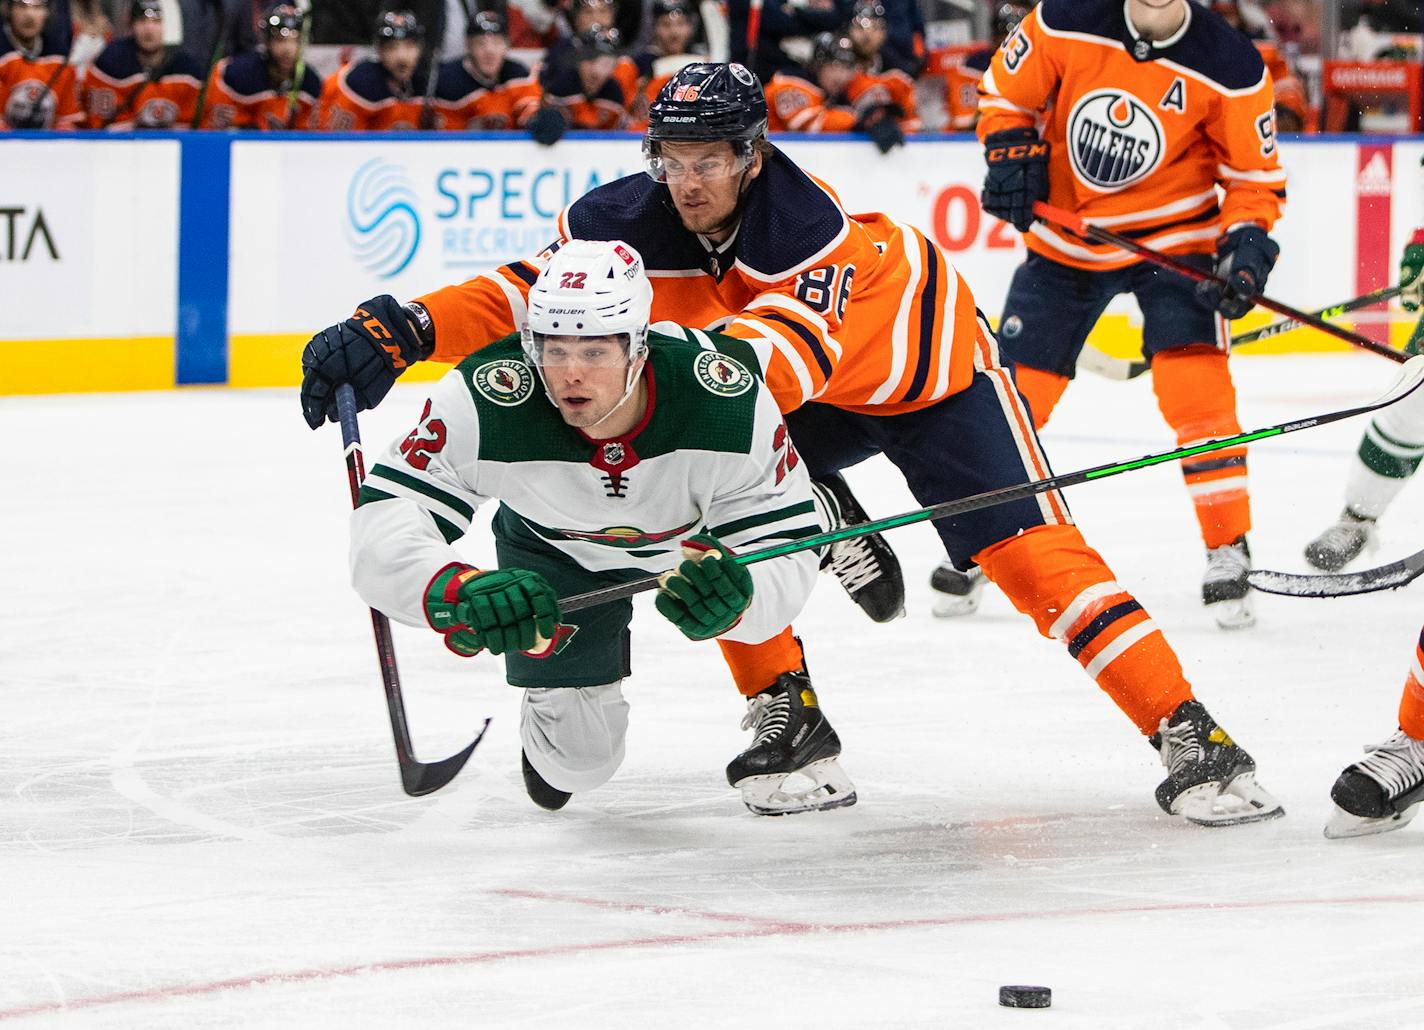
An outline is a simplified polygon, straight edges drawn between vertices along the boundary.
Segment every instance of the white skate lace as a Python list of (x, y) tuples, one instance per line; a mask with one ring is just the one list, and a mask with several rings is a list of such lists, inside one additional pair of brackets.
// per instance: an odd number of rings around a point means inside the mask
[(1188, 719), (1174, 726), (1168, 724), (1168, 720), (1164, 717), (1159, 727), (1159, 732), (1162, 741), (1159, 751), (1163, 764), (1167, 769), (1169, 778), (1176, 778), (1178, 773), (1191, 765), (1202, 761), (1204, 754), (1194, 723)]
[(1314, 545), (1316, 549), (1328, 552), (1350, 552), (1362, 547), (1368, 540), (1368, 523), (1342, 518), (1328, 528), (1317, 539)]
[(790, 710), (790, 696), (783, 692), (769, 698), (766, 694), (759, 694), (749, 698), (748, 709), (741, 721), (740, 728), (746, 730), (755, 728), (755, 736), (751, 746), (755, 747), (779, 736), (784, 732), (789, 722)]
[(1382, 743), (1366, 747), (1366, 757), (1356, 763), (1357, 767), (1381, 785), (1389, 798), (1396, 798), (1404, 794), (1424, 780), (1424, 742), (1413, 739), (1399, 731)]
[(832, 573), (849, 593), (853, 595), (880, 577), (882, 570), (871, 547), (862, 538), (841, 542), (833, 546), (832, 557), (828, 567)]
[(1208, 551), (1208, 561), (1204, 579), (1206, 583), (1230, 581), (1243, 579), (1250, 570), (1250, 559), (1244, 548), (1234, 544), (1228, 544)]

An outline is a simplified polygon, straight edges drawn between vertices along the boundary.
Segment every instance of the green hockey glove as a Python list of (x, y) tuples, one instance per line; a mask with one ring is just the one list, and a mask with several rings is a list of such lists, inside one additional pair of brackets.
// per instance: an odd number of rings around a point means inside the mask
[(1404, 250), (1400, 264), (1400, 284), (1405, 287), (1400, 294), (1400, 299), (1405, 310), (1412, 312), (1419, 310), (1424, 303), (1424, 229), (1416, 229)]
[(719, 636), (737, 624), (750, 604), (753, 596), (753, 579), (745, 567), (730, 560), (731, 552), (711, 534), (700, 534), (681, 542), (684, 559), (677, 568), (663, 575), (655, 601), (656, 608), (690, 640), (703, 640)]
[(479, 570), (464, 564), (450, 564), (437, 573), (426, 589), (424, 606), (429, 625), (443, 636), (448, 649), (467, 658), (485, 650), (497, 655), (510, 651), (539, 651), (555, 638), (560, 617), (555, 591), (539, 573), (519, 569)]

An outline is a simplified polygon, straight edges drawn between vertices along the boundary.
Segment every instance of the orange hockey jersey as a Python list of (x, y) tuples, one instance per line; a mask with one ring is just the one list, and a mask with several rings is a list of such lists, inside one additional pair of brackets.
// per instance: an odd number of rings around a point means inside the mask
[[(1213, 13), (1190, 3), (1186, 23), (1173, 38), (1153, 44), (1139, 38), (1127, 22), (1121, 0), (1045, 0), (1010, 34), (982, 80), (978, 136), (1039, 124), (1050, 147), (1050, 202), (1149, 246), (1172, 253), (1211, 252), (1218, 233), (1240, 222), (1254, 222), (1270, 230), (1284, 203), (1286, 178), (1278, 159), (1272, 81), (1254, 45)], [(1059, 262), (1084, 269), (1104, 270), (1127, 266), (1138, 259), (1110, 246), (1087, 242), (1053, 226), (1037, 222), (1026, 236), (1028, 248)]]
[(421, 127), (422, 115), (425, 105), (426, 76), (420, 71), (416, 72), (407, 92), (394, 93), (386, 72), (378, 61), (369, 59), (347, 65), (326, 81), (321, 94), (321, 127), (328, 131), (374, 131), (415, 130)]
[(206, 70), (182, 50), (172, 54), (151, 74), (143, 66), (133, 37), (126, 37), (110, 42), (87, 71), (83, 91), (83, 102), (90, 128), (123, 131), (138, 129), (182, 130), (191, 127), (196, 111), (196, 104)]
[(907, 74), (897, 69), (888, 69), (875, 74), (861, 71), (852, 82), (847, 91), (847, 95), (857, 116), (862, 112), (887, 103), (895, 105), (901, 112), (897, 120), (903, 132), (908, 133), (918, 132), (921, 127), (914, 90), (914, 82)]
[(768, 111), (768, 129), (773, 132), (786, 131), (814, 133), (852, 131), (856, 121), (856, 114), (848, 105), (835, 103), (820, 86), (805, 78), (786, 72), (777, 72), (765, 88)]
[(536, 78), (524, 64), (506, 58), (493, 83), (477, 77), (466, 58), (442, 63), (436, 87), (434, 105), (441, 128), (453, 130), (500, 130), (523, 127), (538, 108), (542, 91)]
[(254, 52), (219, 61), (209, 81), (202, 128), (221, 129), (253, 129), (265, 131), (279, 131), (289, 129), (312, 130), (318, 128), (318, 102), (322, 89), (321, 80), (309, 66), (305, 68), (294, 110), (290, 102), (290, 84), (280, 89), (272, 83), (266, 61), (260, 54)]
[(0, 56), (0, 130), (15, 129), (74, 129), (80, 126), (83, 116), (79, 104), (74, 67), (60, 54), (46, 53), (31, 58), (18, 49)]
[(767, 383), (784, 412), (814, 400), (853, 410), (890, 414), (920, 409), (968, 386), (978, 361), (988, 359), (988, 344), (970, 290), (937, 247), (916, 230), (878, 214), (849, 216), (829, 189), (775, 150), (749, 188), (737, 233), (718, 248), (683, 227), (669, 200), (666, 187), (639, 173), (598, 187), (566, 208), (559, 218), (560, 239), (536, 259), (515, 262), (420, 298), (435, 326), (435, 360), (453, 362), (516, 329), (524, 321), (528, 292), (547, 257), (567, 239), (623, 239), (641, 251), (654, 289), (652, 319), (717, 329), (749, 341), (760, 359)]

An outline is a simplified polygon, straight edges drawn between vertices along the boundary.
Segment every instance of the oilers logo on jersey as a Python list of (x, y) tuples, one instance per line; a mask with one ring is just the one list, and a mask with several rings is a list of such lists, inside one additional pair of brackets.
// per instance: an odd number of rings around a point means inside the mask
[(1120, 190), (1148, 176), (1161, 162), (1164, 152), (1164, 130), (1155, 114), (1132, 94), (1119, 89), (1094, 89), (1081, 97), (1070, 112), (1067, 134), (1072, 168), (1077, 178), (1091, 188), (1101, 191)]
[(22, 80), (11, 90), (4, 109), (4, 119), (10, 126), (18, 128), (39, 128), (53, 126), (57, 108), (57, 99), (42, 81)]

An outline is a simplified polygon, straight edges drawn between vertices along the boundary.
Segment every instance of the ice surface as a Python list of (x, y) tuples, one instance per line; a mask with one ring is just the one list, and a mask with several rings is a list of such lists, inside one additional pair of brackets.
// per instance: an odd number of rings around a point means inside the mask
[[(1259, 626), (1234, 635), (1218, 631), (1196, 601), (1203, 556), (1177, 470), (1156, 468), (1073, 489), (1068, 498), (1088, 536), (1174, 640), (1202, 699), (1249, 749), (1289, 815), (1271, 824), (1215, 830), (1185, 826), (1156, 809), (1157, 757), (1075, 664), (992, 591), (975, 618), (943, 623), (927, 614), (937, 538), (923, 525), (893, 535), (909, 578), (909, 617), (883, 628), (869, 623), (827, 579), (798, 624), (862, 802), (850, 810), (777, 820), (749, 816), (721, 772), (744, 743), (740, 704), (712, 646), (688, 644), (643, 602), (635, 624), (629, 757), (614, 781), (551, 815), (525, 799), (518, 770), (517, 697), (494, 660), (458, 661), (431, 634), (398, 629), (400, 663), (419, 754), (452, 754), (492, 714), (491, 734), (451, 788), (417, 801), (400, 793), (366, 615), (345, 582), (346, 487), (337, 429), (306, 430), (293, 391), (197, 391), (7, 399), (0, 403), (0, 699), (0, 1022), (39, 1027), (343, 1026), (642, 1026), (1218, 1028), (1415, 1027), (1424, 1025), (1424, 829), (1350, 841), (1323, 840), (1330, 783), (1363, 744), (1387, 737), (1424, 608), (1422, 589), (1326, 602), (1258, 596)], [(1258, 566), (1300, 570), (1300, 547), (1335, 515), (1359, 421), (1269, 440), (1251, 450)], [(1148, 385), (1081, 378), (1070, 390), (1044, 440), (1059, 472), (1171, 447)], [(1369, 355), (1237, 359), (1243, 423), (1251, 428), (1355, 404), (1384, 390), (1393, 371)], [(1412, 484), (1384, 521), (1378, 562), (1419, 548), (1424, 485)], [(892, 467), (873, 461), (848, 477), (876, 517), (914, 507)], [(423, 388), (402, 386), (362, 426), (373, 449), (414, 422)], [(1009, 982), (1051, 985), (1054, 1008), (1037, 1014), (998, 1008), (997, 987)], [(488, 562), (493, 550), (481, 535), (470, 553)]]

